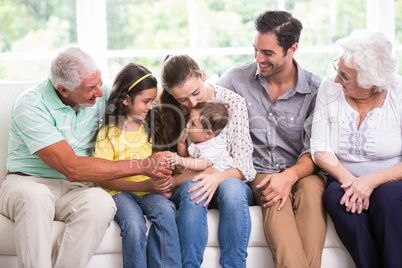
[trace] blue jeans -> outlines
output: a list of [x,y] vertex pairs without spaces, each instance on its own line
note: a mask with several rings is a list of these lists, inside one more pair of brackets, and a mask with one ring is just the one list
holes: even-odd
[[[218,188],[208,207],[211,208],[218,208],[220,217],[218,231],[218,239],[220,247],[220,264],[224,267],[246,267],[247,250],[251,229],[251,221],[249,209],[249,205],[253,205],[253,196],[250,187],[240,180],[235,178],[231,178],[223,181]],[[188,190],[199,182],[192,183],[190,179],[180,186],[173,194],[172,200],[176,205],[179,210],[177,220],[182,258],[182,263],[183,267],[200,267],[203,260],[204,251],[207,244],[208,236],[207,216],[208,206],[204,208],[203,203],[196,205],[195,200],[190,201],[190,197],[196,192],[188,193]]]
[[[115,216],[115,220],[119,225],[121,229],[123,260],[123,266],[127,268],[140,267],[138,268],[151,267],[181,267],[179,239],[176,222],[176,209],[172,202],[161,195],[152,193],[141,197],[129,192],[114,194],[113,198],[117,207],[117,211]],[[148,243],[146,244],[147,238],[146,233],[147,229],[146,222],[144,214],[152,224],[149,230],[148,237]]]

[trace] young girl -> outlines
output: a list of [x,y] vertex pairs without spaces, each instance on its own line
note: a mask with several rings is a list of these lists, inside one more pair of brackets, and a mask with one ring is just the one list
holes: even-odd
[[[117,207],[115,218],[121,229],[123,256],[123,264],[125,268],[142,267],[181,267],[180,256],[180,249],[176,221],[176,212],[175,205],[165,197],[170,197],[171,179],[163,180],[151,178],[141,175],[137,175],[127,178],[101,183],[102,187],[112,195]],[[128,63],[116,77],[113,86],[113,90],[109,99],[105,119],[105,125],[98,134],[95,151],[95,157],[116,160],[143,159],[152,154],[152,149],[148,127],[153,101],[157,93],[157,80],[146,67],[135,63]],[[148,235],[148,244],[146,233],[147,229],[145,220],[143,215],[146,215],[147,219],[152,222]]]
[[169,149],[174,152],[181,132],[185,126],[186,118],[198,103],[216,99],[221,102],[229,104],[229,113],[230,119],[227,127],[228,147],[229,154],[233,159],[233,163],[230,168],[222,172],[218,172],[211,167],[201,172],[187,171],[174,177],[174,184],[177,188],[173,194],[172,200],[179,209],[177,220],[182,257],[183,267],[200,267],[208,238],[207,211],[208,207],[219,208],[219,221],[218,237],[220,249],[220,264],[224,267],[246,267],[247,248],[251,230],[251,221],[249,207],[253,202],[253,196],[251,190],[244,181],[254,180],[255,174],[251,156],[253,149],[248,126],[249,126],[247,109],[244,99],[239,95],[226,89],[206,83],[206,76],[194,59],[186,55],[167,56],[162,65],[162,82],[163,86],[155,116],[156,134],[153,142],[160,149]]

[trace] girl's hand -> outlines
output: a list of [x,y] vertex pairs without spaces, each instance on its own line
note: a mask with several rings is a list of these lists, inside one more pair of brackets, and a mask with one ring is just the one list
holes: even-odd
[[346,191],[342,198],[340,204],[346,206],[346,210],[353,213],[357,212],[359,215],[363,210],[363,209],[367,210],[369,207],[369,199],[373,190],[376,188],[370,177],[366,175],[355,179],[346,184],[342,184],[341,187]]
[[173,187],[172,182],[173,180],[171,176],[165,179],[153,178],[152,177],[148,180],[146,181],[150,183],[150,188],[149,192],[151,192],[161,194],[169,192],[171,192]]
[[191,193],[199,189],[199,191],[193,195],[192,195],[190,199],[194,200],[200,197],[196,202],[197,205],[201,203],[202,201],[206,199],[203,206],[207,206],[210,202],[213,196],[222,180],[220,178],[219,172],[212,174],[201,174],[197,176],[192,179],[192,182],[200,181],[198,183],[191,188],[190,188],[188,192]]

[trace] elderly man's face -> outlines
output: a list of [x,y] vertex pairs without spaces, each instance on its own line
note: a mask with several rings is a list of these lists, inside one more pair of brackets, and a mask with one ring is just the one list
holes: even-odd
[[78,105],[80,106],[89,107],[93,106],[96,102],[96,98],[104,96],[101,87],[103,83],[101,77],[101,73],[102,72],[98,71],[93,74],[88,76],[87,78],[83,80],[81,86],[72,91],[70,91],[68,96],[66,99],[68,105],[74,107]]

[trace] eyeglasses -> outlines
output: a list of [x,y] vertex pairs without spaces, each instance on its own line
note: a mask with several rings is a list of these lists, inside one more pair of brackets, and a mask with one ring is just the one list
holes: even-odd
[[339,58],[338,58],[334,60],[333,59],[332,65],[333,63],[333,66],[343,85],[345,85],[349,82],[357,80],[358,79],[349,79],[349,80],[343,77],[339,72],[338,61],[339,63]]

